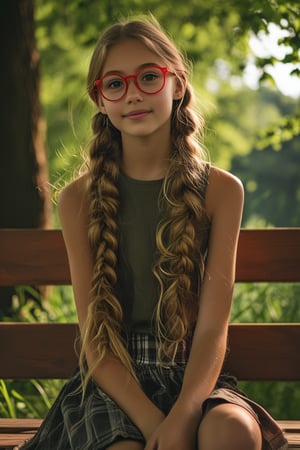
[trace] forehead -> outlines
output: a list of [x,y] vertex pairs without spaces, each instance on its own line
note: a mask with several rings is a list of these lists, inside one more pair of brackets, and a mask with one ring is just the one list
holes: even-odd
[[103,74],[109,71],[118,71],[126,73],[134,72],[141,66],[147,63],[159,65],[163,63],[163,58],[159,56],[154,52],[148,49],[145,44],[135,39],[126,39],[124,42],[113,45],[108,51],[106,59],[103,68]]

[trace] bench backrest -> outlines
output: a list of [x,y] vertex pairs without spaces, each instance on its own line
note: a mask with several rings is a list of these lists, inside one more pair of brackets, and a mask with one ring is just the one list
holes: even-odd
[[[74,348],[74,341],[78,331],[76,324],[6,323],[1,322],[0,327],[0,378],[65,378],[70,376],[77,363],[77,358]],[[300,323],[293,324],[230,324],[229,335],[230,352],[226,361],[226,369],[233,372],[242,380],[300,380]],[[0,229],[0,286],[31,285],[39,286],[46,285],[70,285],[70,276],[67,257],[62,235],[60,230],[19,229]],[[300,282],[300,228],[277,228],[273,229],[241,230],[238,250],[236,282]]]

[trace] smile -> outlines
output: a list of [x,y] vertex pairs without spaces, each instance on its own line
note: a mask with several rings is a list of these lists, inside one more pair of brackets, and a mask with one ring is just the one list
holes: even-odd
[[124,115],[123,117],[133,120],[136,120],[141,119],[145,117],[150,114],[151,111],[147,110],[135,110],[137,111],[133,111]]

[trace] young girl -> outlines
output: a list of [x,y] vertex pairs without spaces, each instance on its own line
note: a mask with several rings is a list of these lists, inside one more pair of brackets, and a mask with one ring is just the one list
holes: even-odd
[[34,439],[25,445],[23,449],[54,450],[236,450],[287,449],[286,441],[274,421],[263,409],[240,393],[232,377],[220,375],[226,351],[227,335],[235,273],[235,260],[243,203],[243,189],[240,181],[232,175],[206,163],[196,138],[202,127],[192,108],[192,89],[187,79],[188,67],[179,51],[157,25],[146,21],[130,21],[117,24],[108,29],[99,41],[92,57],[88,77],[88,92],[96,107],[93,123],[94,138],[90,146],[90,162],[87,173],[67,186],[60,196],[58,208],[68,255],[81,334],[80,371],[66,384]]

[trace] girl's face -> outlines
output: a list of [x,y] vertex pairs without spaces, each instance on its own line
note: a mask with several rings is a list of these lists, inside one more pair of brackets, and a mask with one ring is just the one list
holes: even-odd
[[[135,83],[134,78],[127,78],[128,88],[126,93],[117,101],[110,101],[100,95],[98,97],[98,105],[100,112],[107,115],[114,126],[120,131],[123,138],[127,135],[139,137],[149,136],[165,127],[169,135],[170,133],[170,119],[172,110],[173,100],[183,97],[183,90],[182,85],[172,73],[169,72],[165,74],[165,85],[160,91],[154,94],[145,93],[140,90]],[[125,77],[129,75],[136,75],[143,69],[148,66],[155,66],[166,67],[166,62],[155,53],[151,51],[143,44],[137,40],[133,39],[128,39],[123,42],[115,45],[110,48],[102,72],[102,77],[111,73],[115,74],[119,74]],[[112,89],[117,88],[120,83],[112,79]],[[150,81],[154,76],[151,73],[145,77],[146,82]],[[167,67],[171,71],[172,67]],[[144,89],[148,91],[148,86]]]

